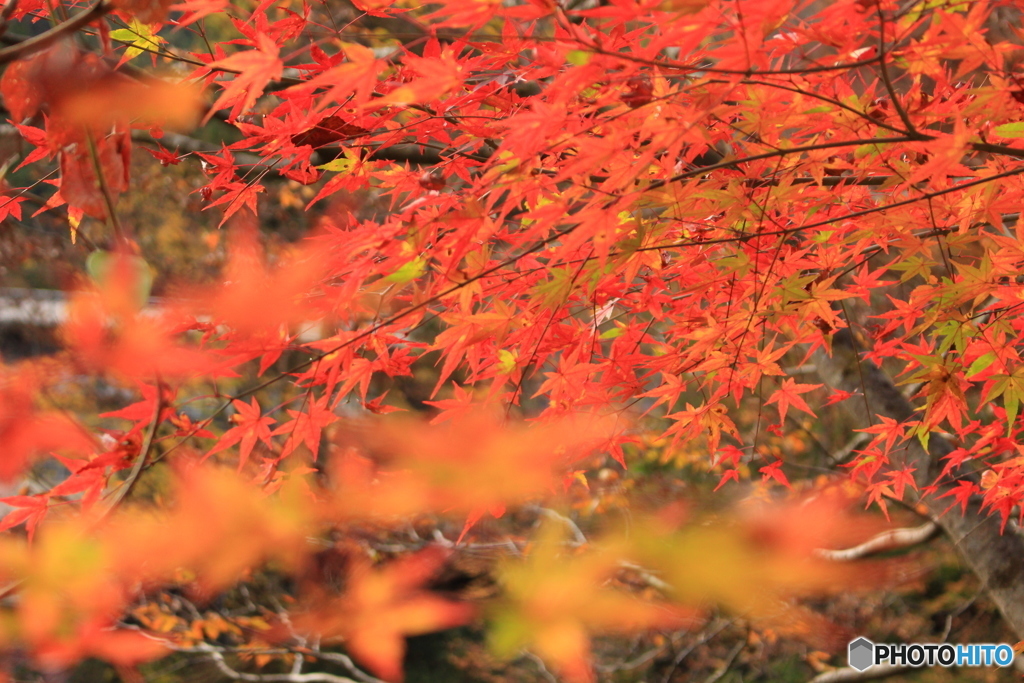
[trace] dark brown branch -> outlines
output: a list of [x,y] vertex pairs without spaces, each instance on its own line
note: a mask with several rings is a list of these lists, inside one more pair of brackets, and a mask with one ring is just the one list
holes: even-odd
[[727,69],[717,68],[711,65],[688,64],[672,61],[647,59],[628,54],[603,49],[598,45],[580,40],[580,43],[597,54],[616,57],[623,60],[648,66],[656,67],[666,72],[675,72],[687,74],[697,72],[716,74],[753,76],[782,75],[797,75],[838,71],[843,71],[873,65],[878,61],[878,57],[854,62],[843,63],[830,66],[813,66],[801,68],[772,70],[740,69]]
[[[635,252],[700,245],[732,243],[768,236],[779,236],[793,234],[826,226],[845,220],[873,214],[927,200],[972,187],[985,184],[999,179],[1024,173],[1024,165],[1003,172],[980,178],[945,189],[923,194],[912,198],[848,213],[816,222],[779,230],[745,234],[735,237],[714,239],[681,241],[638,248]],[[931,229],[930,233],[941,234]]]
[[671,183],[707,174],[712,171],[727,168],[736,168],[741,164],[806,152],[871,144],[887,144],[918,141],[918,138],[906,136],[896,137],[836,141],[776,150],[746,157],[727,160],[681,173],[664,180],[656,181],[649,185],[647,189],[659,189]]
[[43,33],[0,50],[0,64],[6,64],[45,49],[59,39],[80,29],[113,10],[113,5],[107,0],[101,0],[85,11],[50,29]]
[[895,110],[906,129],[907,134],[914,137],[920,136],[904,107],[900,103],[894,86],[890,77],[886,61],[885,28],[885,19],[879,0],[875,0],[875,4],[879,21],[879,37],[878,56],[881,78]]

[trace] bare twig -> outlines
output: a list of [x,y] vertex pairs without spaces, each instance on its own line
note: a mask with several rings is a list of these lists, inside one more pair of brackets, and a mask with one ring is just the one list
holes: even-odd
[[666,672],[662,679],[662,683],[669,683],[673,674],[684,659],[698,647],[708,642],[716,636],[733,622],[728,620],[723,620],[716,625],[714,629],[706,633],[699,639],[686,648],[680,651],[673,660],[671,665]]
[[154,413],[139,453],[133,466],[126,479],[116,491],[104,516],[108,515],[124,500],[136,483],[152,448],[156,432],[159,426],[161,413],[164,407],[162,397],[162,385],[158,382]]
[[528,651],[524,651],[521,655],[535,663],[542,677],[550,683],[558,683],[558,679],[548,670],[543,660],[538,656]]
[[581,546],[587,544],[587,539],[577,524],[570,518],[552,509],[540,507],[537,511],[550,519],[555,520],[565,525],[571,533],[573,537],[573,545]]
[[85,137],[91,162],[98,186],[104,201],[107,213],[107,218],[117,243],[121,245],[127,245],[127,237],[123,231],[116,212],[116,201],[107,182],[102,165],[99,158],[96,142],[91,133],[87,133]]
[[745,641],[742,640],[736,643],[721,666],[712,673],[705,681],[705,683],[715,683],[719,680],[726,674],[745,645]]
[[880,0],[875,0],[879,23],[879,51],[878,58],[881,77],[894,108],[906,129],[907,135],[917,136],[918,132],[905,109],[899,102],[896,91],[889,74],[886,62],[885,29],[885,18],[883,14]]
[[385,683],[385,682],[362,671],[358,668],[350,657],[341,653],[329,652],[323,652],[318,649],[312,649],[312,656],[322,660],[339,664],[349,670],[352,676],[357,679],[362,683]]
[[647,664],[659,656],[667,649],[676,644],[671,640],[666,640],[663,644],[652,648],[631,660],[608,665],[596,664],[593,667],[602,673],[610,673],[626,671],[638,668]]
[[229,666],[221,652],[211,647],[198,646],[197,649],[206,653],[221,673],[232,680],[245,681],[255,683],[358,683],[354,679],[322,672],[275,674],[253,674],[240,672]]
[[664,592],[672,591],[672,586],[663,580],[654,575],[649,571],[640,566],[630,562],[624,561],[618,563],[621,568],[635,572],[650,586]]
[[888,677],[905,672],[911,667],[904,665],[881,664],[870,667],[862,672],[849,666],[824,672],[813,678],[809,683],[839,683],[870,680]]
[[831,456],[832,465],[844,463],[858,448],[871,439],[871,434],[867,432],[859,432],[839,450]]

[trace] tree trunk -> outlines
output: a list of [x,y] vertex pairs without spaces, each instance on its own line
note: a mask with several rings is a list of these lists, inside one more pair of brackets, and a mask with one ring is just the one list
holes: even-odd
[[[1019,637],[1024,639],[1024,536],[1012,522],[1001,532],[1001,519],[980,511],[980,496],[973,497],[962,515],[958,504],[943,515],[953,502],[953,498],[939,498],[956,484],[947,476],[934,493],[919,499],[954,544],[962,557],[980,579],[1008,623]],[[842,402],[866,428],[878,415],[903,422],[911,419],[916,411],[883,370],[873,363],[859,358],[859,345],[848,329],[834,334],[832,355],[819,351],[814,355],[817,371],[824,382],[835,389],[864,394]],[[894,467],[913,466],[918,485],[923,486],[933,482],[941,458],[952,452],[953,446],[940,435],[931,434],[927,452],[916,438],[910,439],[905,450],[892,455]]]

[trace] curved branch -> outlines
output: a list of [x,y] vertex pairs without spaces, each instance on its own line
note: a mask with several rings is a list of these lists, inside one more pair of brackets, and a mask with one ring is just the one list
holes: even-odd
[[223,675],[233,680],[255,683],[358,683],[353,678],[321,672],[303,673],[269,674],[252,674],[239,672],[228,665],[223,655],[218,651],[212,648],[196,648],[206,652],[217,668]]
[[[982,185],[1003,178],[1024,174],[1024,164],[1003,172],[979,178],[946,188],[922,194],[911,198],[848,213],[831,218],[790,228],[757,233],[750,233],[735,237],[715,239],[678,241],[638,248],[635,252],[700,245],[709,245],[738,242],[758,237],[787,235],[815,229],[836,223],[841,221],[882,212],[895,208],[906,206],[976,186]],[[932,229],[932,234],[940,234]]]
[[0,49],[0,64],[5,64],[35,53],[45,49],[62,37],[76,31],[113,10],[113,5],[107,0],[101,0],[85,11],[52,28],[45,32],[6,48]]
[[161,421],[160,417],[164,406],[161,394],[163,388],[158,382],[154,413],[139,453],[130,473],[115,494],[103,516],[109,515],[124,499],[131,491],[138,479],[147,460],[153,444],[156,432]]
[[659,189],[671,183],[703,175],[711,171],[738,166],[740,164],[805,152],[846,147],[851,147],[872,144],[884,144],[919,141],[918,137],[904,136],[836,141],[776,150],[759,154],[736,159],[727,160],[681,173],[667,179],[653,182],[648,186],[648,190]]
[[849,561],[859,559],[868,555],[888,550],[913,546],[923,542],[932,537],[939,529],[938,525],[933,522],[928,522],[918,527],[894,529],[879,534],[859,545],[844,549],[815,549],[814,554],[823,559],[834,561]]

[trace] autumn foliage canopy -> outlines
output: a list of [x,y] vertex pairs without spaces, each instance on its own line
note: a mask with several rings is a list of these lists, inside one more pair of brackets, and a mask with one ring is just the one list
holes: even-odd
[[[974,504],[1005,526],[1023,517],[1024,268],[1024,77],[1019,16],[1011,1],[777,0],[325,0],[98,0],[7,0],[0,92],[12,137],[0,213],[10,231],[32,220],[60,220],[83,265],[66,278],[59,354],[0,365],[0,475],[9,485],[0,541],[0,650],[40,671],[62,670],[93,656],[129,675],[145,662],[178,653],[207,658],[226,672],[295,671],[319,658],[399,680],[407,637],[463,625],[482,627],[496,657],[527,652],[568,680],[592,680],[592,636],[676,631],[700,624],[714,608],[829,652],[845,646],[845,633],[800,600],[892,579],[890,567],[830,562],[815,552],[859,544],[896,508],[937,500],[952,516]],[[144,238],[157,227],[127,217],[138,169],[169,174],[194,169],[191,200],[223,260],[214,276],[194,281],[157,272]],[[644,501],[625,490],[632,471],[671,466],[695,473],[723,496],[750,489],[767,504],[704,519],[682,498]],[[864,403],[871,387],[833,387],[813,373],[843,351],[888,371],[915,408],[903,417]],[[473,545],[505,548],[490,570],[496,589],[480,600],[436,588],[438,573]],[[301,198],[302,236],[268,241],[263,217],[283,195]],[[231,616],[207,605],[258,585],[270,596]],[[929,469],[905,454],[939,437],[954,447]],[[844,437],[827,430],[852,403],[869,416]],[[84,409],[69,397],[104,389],[118,405]]]

